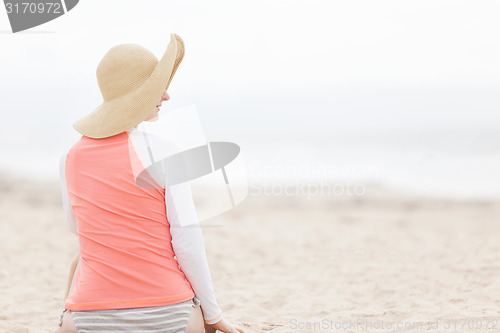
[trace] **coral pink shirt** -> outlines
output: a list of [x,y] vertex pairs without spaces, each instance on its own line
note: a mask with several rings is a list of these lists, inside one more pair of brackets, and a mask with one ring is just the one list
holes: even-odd
[[102,139],[95,139],[84,136],[71,147],[65,161],[65,179],[70,202],[77,220],[81,260],[80,267],[72,293],[66,300],[65,307],[73,311],[114,309],[159,306],[177,303],[191,299],[195,296],[192,286],[178,265],[172,246],[165,206],[165,189],[157,188],[143,188],[136,185],[130,161],[138,161],[137,157],[129,155],[128,131]]

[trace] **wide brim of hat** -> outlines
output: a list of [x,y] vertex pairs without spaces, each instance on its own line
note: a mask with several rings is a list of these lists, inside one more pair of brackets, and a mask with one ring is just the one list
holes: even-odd
[[147,118],[155,108],[159,101],[163,93],[169,86],[176,71],[184,56],[184,44],[181,38],[175,34],[170,34],[170,41],[164,54],[158,62],[149,78],[138,88],[130,92],[115,99],[104,102],[93,111],[87,115],[73,123],[73,127],[81,134],[91,138],[104,138],[121,133],[137,125]]

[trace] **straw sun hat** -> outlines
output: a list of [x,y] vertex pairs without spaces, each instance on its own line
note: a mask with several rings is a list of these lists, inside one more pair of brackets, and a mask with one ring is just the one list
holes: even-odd
[[125,131],[137,125],[147,118],[155,108],[164,92],[168,87],[184,55],[184,44],[181,38],[175,34],[170,34],[170,41],[162,58],[158,60],[152,52],[137,44],[122,44],[112,47],[104,56],[97,67],[96,74],[100,90],[103,97],[103,103],[90,113],[73,123],[73,127],[80,133],[91,138],[103,138],[115,135]]

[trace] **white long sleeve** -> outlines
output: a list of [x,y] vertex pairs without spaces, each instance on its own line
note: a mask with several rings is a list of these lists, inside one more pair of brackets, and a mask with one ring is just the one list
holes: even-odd
[[67,152],[61,155],[60,160],[59,166],[60,172],[60,179],[61,183],[62,199],[63,209],[65,213],[66,217],[66,222],[69,229],[72,233],[78,236],[78,229],[77,224],[76,217],[70,204],[68,192],[66,184],[65,175],[65,164],[67,153]]
[[196,297],[200,300],[204,319],[206,323],[213,324],[219,322],[223,317],[222,312],[217,303],[207,260],[202,233],[195,210],[189,182],[176,185],[167,187],[165,191],[165,197],[167,216],[170,226],[170,230],[172,238],[172,245],[180,267],[193,287]]

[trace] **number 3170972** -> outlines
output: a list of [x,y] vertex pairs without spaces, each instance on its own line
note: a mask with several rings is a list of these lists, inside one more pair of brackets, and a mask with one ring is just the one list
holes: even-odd
[[8,14],[13,13],[19,14],[38,13],[47,13],[62,14],[62,9],[60,3],[53,3],[49,2],[43,3],[32,3],[28,2],[18,3],[11,3],[7,2],[5,4]]

